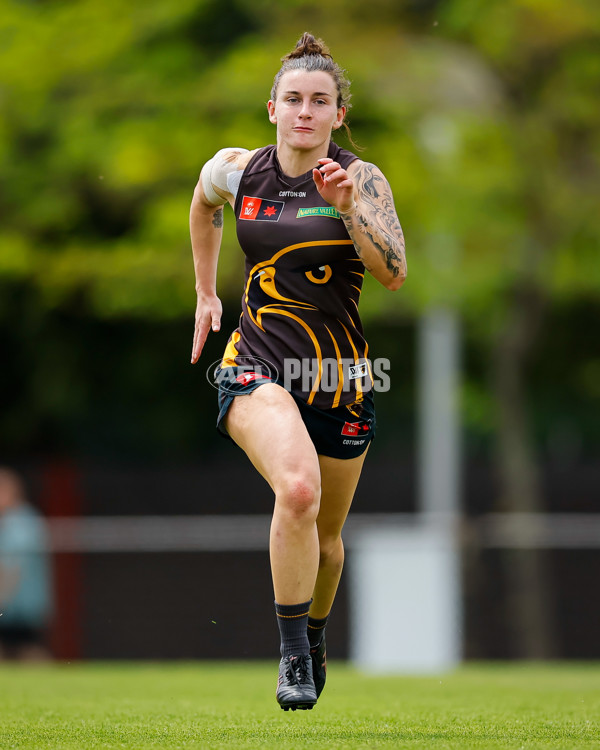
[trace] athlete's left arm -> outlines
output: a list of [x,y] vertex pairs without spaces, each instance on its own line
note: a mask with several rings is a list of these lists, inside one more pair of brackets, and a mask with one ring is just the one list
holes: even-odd
[[[319,190],[332,204],[337,206],[357,253],[370,273],[389,290],[399,289],[406,279],[407,271],[403,231],[396,213],[391,187],[380,169],[371,163],[356,160],[345,170],[330,159],[322,159],[320,163],[321,180],[317,177]],[[338,194],[324,195],[336,185]],[[346,208],[353,195],[354,201]]]

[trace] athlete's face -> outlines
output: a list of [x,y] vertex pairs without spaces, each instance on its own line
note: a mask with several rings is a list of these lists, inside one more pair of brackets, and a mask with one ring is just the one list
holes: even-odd
[[278,86],[276,100],[268,102],[269,118],[271,122],[277,125],[278,140],[293,148],[311,150],[329,142],[332,129],[338,129],[343,123],[346,107],[337,107],[337,89],[333,77],[326,72],[318,71],[310,72],[300,70],[286,72],[281,78]]

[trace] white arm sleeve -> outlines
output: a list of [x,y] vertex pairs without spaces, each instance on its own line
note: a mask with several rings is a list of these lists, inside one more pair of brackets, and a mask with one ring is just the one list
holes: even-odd
[[238,148],[226,148],[220,150],[213,158],[206,162],[201,171],[201,176],[203,190],[207,201],[213,205],[222,205],[226,203],[228,199],[222,197],[215,191],[215,187],[225,192],[231,192],[228,182],[228,177],[235,172],[240,171],[237,166],[237,162],[235,157],[243,153],[247,153],[248,149]]

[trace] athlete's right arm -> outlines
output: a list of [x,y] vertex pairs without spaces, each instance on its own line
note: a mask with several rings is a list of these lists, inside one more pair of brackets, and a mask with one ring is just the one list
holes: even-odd
[[228,189],[227,179],[229,175],[244,168],[248,160],[248,152],[244,149],[223,149],[204,165],[194,192],[190,210],[190,230],[195,276],[195,285],[197,298],[194,335],[191,362],[195,363],[199,358],[210,330],[219,331],[223,305],[216,294],[217,264],[222,237],[223,217],[223,205],[229,201],[233,205],[235,197]]

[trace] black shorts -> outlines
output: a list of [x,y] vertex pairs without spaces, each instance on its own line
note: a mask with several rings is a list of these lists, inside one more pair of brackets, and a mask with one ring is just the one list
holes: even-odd
[[[373,392],[364,393],[362,402],[323,410],[310,405],[291,392],[298,407],[305,426],[318,454],[341,459],[350,459],[360,456],[367,448],[375,436],[376,423]],[[239,395],[248,395],[265,383],[276,382],[269,377],[248,373],[246,369],[240,368],[240,374],[236,380],[236,368],[228,368],[232,373],[231,377],[220,381],[218,397],[219,410],[217,425],[218,432],[229,439],[229,436],[224,425],[224,419],[234,398]]]

